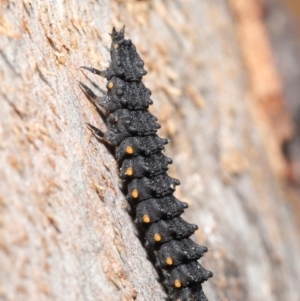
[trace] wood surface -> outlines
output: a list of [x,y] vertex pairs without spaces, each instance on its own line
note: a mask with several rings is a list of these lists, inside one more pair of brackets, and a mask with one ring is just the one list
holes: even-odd
[[[295,135],[299,130],[291,112],[297,105],[296,98],[298,85],[290,83],[288,94],[285,86],[291,73],[286,70],[299,70],[299,54],[289,55],[290,69],[282,62],[278,65],[277,60],[285,49],[275,37],[271,13],[277,13],[281,19],[291,23],[291,12],[287,9],[278,10],[278,1],[196,0],[110,1],[106,0],[90,1],[18,0],[1,2],[0,21],[0,301],[40,301],[49,300],[72,301],[118,301],[122,300],[155,301],[165,300],[166,294],[139,238],[122,191],[116,161],[107,147],[96,140],[86,126],[87,122],[105,130],[105,123],[77,85],[76,80],[84,82],[100,96],[105,88],[105,80],[78,69],[83,65],[102,69],[109,65],[110,30],[126,24],[126,36],[134,42],[148,72],[142,81],[152,92],[153,105],[151,111],[162,125],[159,135],[170,140],[165,153],[174,160],[169,173],[182,182],[175,194],[180,200],[190,203],[183,217],[200,227],[193,238],[200,244],[208,246],[209,251],[201,260],[202,265],[215,274],[203,287],[209,301],[298,301],[300,272],[300,201],[297,174],[293,166],[299,166],[299,156],[287,157],[284,148],[287,144],[297,145]],[[295,41],[300,38],[295,31],[290,33]]]

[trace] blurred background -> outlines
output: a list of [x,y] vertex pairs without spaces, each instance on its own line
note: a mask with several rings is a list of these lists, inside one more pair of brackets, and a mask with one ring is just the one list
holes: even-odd
[[164,301],[167,295],[138,235],[118,178],[118,167],[113,154],[93,137],[84,124],[90,123],[105,131],[106,123],[77,86],[76,79],[84,82],[99,95],[105,93],[106,80],[78,69],[82,65],[103,69],[109,66],[110,33],[113,25],[118,29],[126,24],[126,37],[134,42],[148,72],[142,81],[152,92],[153,104],[150,109],[162,126],[158,134],[171,140],[165,152],[174,162],[170,168],[170,175],[181,181],[175,197],[190,204],[184,215],[185,220],[200,226],[193,239],[210,249],[200,261],[206,269],[213,271],[214,277],[202,285],[209,301],[299,301],[300,259],[300,2],[296,0],[155,0],[143,1],[125,0],[53,1],[24,1],[1,1],[0,20],[0,294],[0,300],[67,300],[113,300]]

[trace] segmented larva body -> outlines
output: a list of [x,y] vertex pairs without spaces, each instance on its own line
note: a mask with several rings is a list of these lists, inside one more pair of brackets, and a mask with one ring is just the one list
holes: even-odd
[[112,29],[111,60],[110,66],[103,71],[88,67],[81,67],[108,79],[107,94],[103,97],[97,97],[84,83],[79,83],[84,92],[91,98],[96,106],[107,113],[107,125],[109,130],[105,133],[91,125],[89,126],[96,136],[115,147],[115,155],[120,167],[120,178],[126,183],[127,193],[126,197],[135,209],[137,223],[145,236],[145,246],[151,249],[156,255],[156,268],[162,270],[165,277],[164,285],[168,287],[170,299],[175,301],[203,301],[207,300],[202,290],[201,284],[212,276],[211,272],[204,269],[197,261],[207,251],[206,247],[198,245],[189,238],[198,227],[188,223],[180,217],[187,205],[174,197],[175,186],[179,185],[179,181],[168,176],[167,169],[172,160],[161,154],[168,141],[157,136],[156,133],[160,126],[157,122],[157,118],[150,114],[147,110],[152,102],[150,98],[151,92],[142,84],[141,79],[146,73],[143,67],[144,63],[136,52],[136,48],[130,40],[124,39],[124,26],[119,33]]

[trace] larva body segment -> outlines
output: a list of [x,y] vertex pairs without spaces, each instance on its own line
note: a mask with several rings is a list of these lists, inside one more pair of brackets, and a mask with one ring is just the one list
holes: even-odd
[[144,156],[139,156],[130,158],[124,160],[120,169],[120,178],[129,180],[133,178],[152,177],[158,175],[167,171],[168,169],[168,165],[172,163],[172,159],[168,158],[161,153],[157,153],[146,157]]
[[[150,225],[148,229],[145,230],[146,245],[151,245],[152,248],[156,248],[156,247],[161,245],[174,239],[179,240],[186,238],[192,235],[198,228],[196,225],[187,223],[186,221],[179,217],[174,217],[173,219],[165,220],[161,220]],[[158,241],[156,238],[156,234],[159,234],[160,238]]]
[[164,283],[169,289],[169,298],[173,301],[207,301],[202,289],[202,283],[212,276],[211,272],[204,269],[197,261],[207,251],[206,247],[198,245],[189,238],[198,228],[196,225],[188,223],[180,217],[188,205],[176,199],[173,195],[176,185],[180,184],[178,180],[167,176],[168,165],[172,163],[171,159],[163,155],[164,146],[169,141],[158,137],[156,133],[160,126],[157,122],[157,118],[150,114],[147,110],[152,103],[150,90],[145,87],[141,81],[146,72],[143,67],[144,63],[139,56],[133,43],[129,40],[124,39],[124,26],[118,33],[114,27],[111,35],[112,42],[110,50],[111,56],[111,63],[107,70],[102,71],[89,67],[81,67],[107,79],[107,95],[98,98],[84,83],[78,83],[86,95],[94,101],[95,106],[104,110],[108,113],[107,122],[108,129],[105,133],[89,124],[89,127],[97,138],[101,139],[115,147],[115,155],[120,167],[120,177],[126,184],[127,198],[136,210],[136,221],[145,237],[145,247],[153,251],[156,256],[156,268],[161,269],[165,277]]
[[178,288],[179,288],[179,281],[180,283],[180,287],[186,287],[193,286],[197,284],[201,284],[209,278],[213,276],[211,272],[206,270],[196,261],[192,261],[192,262],[184,264],[179,265],[173,268],[169,275],[167,273],[167,278],[165,282],[165,284],[171,287]]
[[[171,194],[175,191],[175,187],[181,183],[176,179],[172,178],[165,173],[149,178],[144,177],[140,179],[135,179],[131,180],[128,184],[128,191],[127,198],[130,202],[138,199],[140,201],[148,199],[154,197],[160,198]],[[137,196],[134,195],[134,191],[139,191]]]
[[202,285],[197,284],[197,285],[190,287],[185,287],[178,289],[174,289],[170,295],[170,299],[174,301],[208,301],[202,289]]
[[114,76],[108,81],[107,86],[108,91],[106,97],[107,103],[108,105],[106,109],[107,111],[112,112],[117,109],[126,108],[130,110],[147,110],[149,106],[153,103],[150,97],[151,93],[149,89],[146,88],[142,82],[127,82],[119,77]]
[[126,137],[135,136],[142,136],[142,137],[155,134],[160,127],[159,123],[156,123],[157,119],[152,115],[148,112],[143,110],[136,111],[132,111],[125,109],[120,109],[108,115],[107,121],[109,129],[108,133],[109,132],[113,132],[114,134],[125,135],[129,135]]
[[164,150],[164,146],[168,143],[168,139],[163,139],[154,134],[150,136],[142,137],[129,137],[125,139],[116,147],[115,154],[117,161],[121,163],[124,158],[129,158],[137,156],[148,156]]
[[[166,270],[172,268],[181,264],[186,263],[197,260],[204,255],[205,252],[207,252],[207,248],[203,246],[200,246],[190,239],[186,238],[187,239],[176,240],[172,240],[169,242],[162,245],[157,253],[157,263],[161,268]],[[172,258],[172,263],[171,265],[167,258]]]
[[140,225],[144,225],[143,221],[143,217],[148,214],[151,223],[156,222],[160,220],[167,220],[179,216],[183,213],[184,209],[187,208],[187,204],[176,199],[172,194],[163,198],[155,199],[156,198],[149,199],[140,203],[136,207],[136,220]]

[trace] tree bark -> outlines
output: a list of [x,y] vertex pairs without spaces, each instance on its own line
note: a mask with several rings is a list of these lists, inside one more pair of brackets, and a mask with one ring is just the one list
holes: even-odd
[[[204,290],[210,301],[224,300],[263,301],[283,300],[298,301],[300,276],[299,199],[298,188],[287,185],[290,162],[282,151],[286,142],[294,139],[295,124],[286,109],[285,74],[276,68],[276,58],[281,49],[274,46],[264,19],[263,10],[256,0],[249,0],[244,7],[239,0],[221,1],[176,0],[158,1],[43,1],[3,1],[0,23],[0,102],[0,212],[1,216],[0,249],[0,300],[72,300],[139,300],[165,300],[166,294],[140,240],[129,212],[129,207],[121,190],[116,161],[106,146],[98,142],[86,127],[87,122],[105,130],[105,123],[77,85],[76,79],[86,83],[101,95],[106,83],[103,79],[82,72],[78,66],[91,66],[99,69],[108,67],[111,27],[126,25],[126,37],[134,42],[148,72],[143,81],[152,91],[153,104],[151,111],[161,123],[160,135],[171,140],[165,151],[174,161],[170,174],[182,182],[175,195],[190,205],[184,215],[185,219],[200,226],[194,237],[198,243],[209,247],[209,252],[200,260],[204,267],[214,272],[214,277],[204,284]],[[285,10],[280,17],[288,19],[290,14]]]

